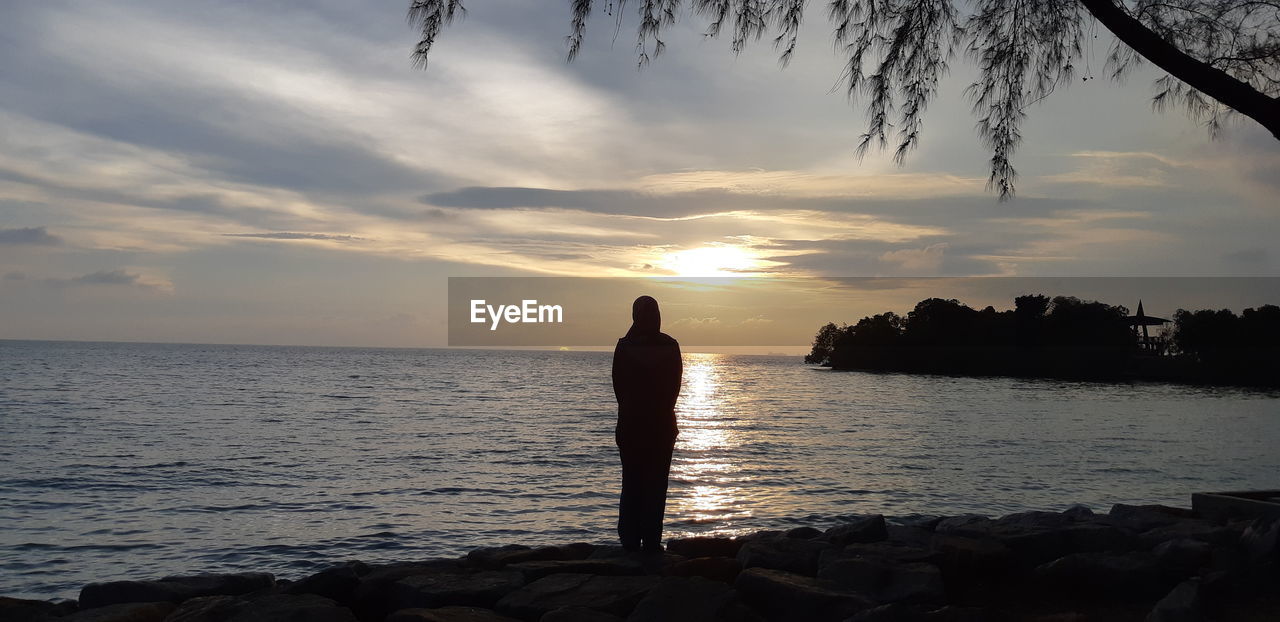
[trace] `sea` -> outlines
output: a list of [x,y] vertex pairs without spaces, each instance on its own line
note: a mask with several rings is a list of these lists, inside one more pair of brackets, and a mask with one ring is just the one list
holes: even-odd
[[[0,596],[72,599],[87,582],[209,572],[264,571],[295,579],[347,559],[374,563],[459,555],[480,546],[615,541],[620,469],[612,433],[616,415],[608,352],[350,348],[17,341],[0,341]],[[686,353],[678,417],[681,430],[674,456],[664,534],[734,534],[807,525],[823,528],[860,514],[879,513],[895,519],[968,513],[992,516],[1027,510],[1061,510],[1078,503],[1103,512],[1115,503],[1189,505],[1192,492],[1280,487],[1280,393],[1239,388],[838,372],[803,364],[800,357]]]

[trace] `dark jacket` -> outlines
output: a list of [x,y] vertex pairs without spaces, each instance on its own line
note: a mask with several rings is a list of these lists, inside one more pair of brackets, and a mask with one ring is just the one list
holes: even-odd
[[682,369],[681,355],[677,341],[664,333],[633,330],[625,337],[619,340],[614,352],[612,374],[613,387],[619,408],[615,439],[619,446],[656,447],[673,443],[678,432],[675,414],[675,405],[681,385]]

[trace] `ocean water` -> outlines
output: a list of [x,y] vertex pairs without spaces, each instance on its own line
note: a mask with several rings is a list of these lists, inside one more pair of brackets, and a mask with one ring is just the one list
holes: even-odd
[[[610,353],[323,348],[0,341],[0,596],[71,597],[88,581],[255,569],[293,579],[340,560],[391,561],[455,555],[482,545],[613,541],[619,473],[612,433],[615,414],[609,378]],[[798,357],[687,354],[666,525],[668,535],[828,525],[854,514],[910,515],[1058,510],[1079,502],[1103,510],[1117,502],[1187,504],[1194,491],[1280,487],[1280,394],[1239,389],[834,372],[802,365]]]

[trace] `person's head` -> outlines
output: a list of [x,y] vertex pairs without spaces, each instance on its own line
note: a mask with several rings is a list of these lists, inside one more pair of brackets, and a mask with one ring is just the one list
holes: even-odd
[[660,330],[661,320],[659,306],[655,299],[647,295],[636,298],[632,307],[632,315],[633,323],[629,334],[657,334]]

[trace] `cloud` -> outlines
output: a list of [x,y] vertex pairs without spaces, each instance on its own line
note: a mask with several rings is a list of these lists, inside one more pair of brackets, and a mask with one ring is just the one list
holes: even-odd
[[350,235],[345,235],[314,233],[290,232],[271,232],[269,233],[224,233],[223,236],[228,237],[255,238],[281,240],[319,240],[342,241],[357,241],[366,239]]
[[0,229],[0,244],[20,245],[53,246],[62,244],[63,240],[58,236],[48,233],[45,227],[34,227],[32,228],[14,228]]
[[888,263],[895,264],[904,270],[923,274],[936,272],[942,264],[945,253],[949,246],[947,243],[936,243],[923,248],[911,249],[902,249],[886,252],[880,255],[880,260]]

